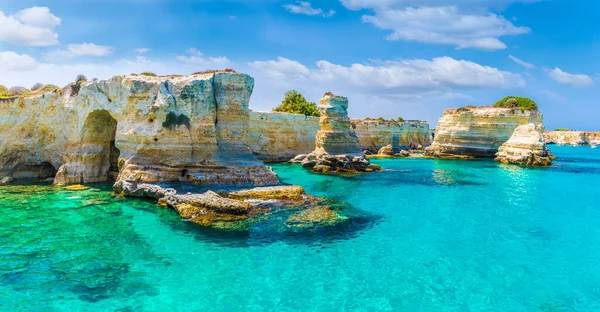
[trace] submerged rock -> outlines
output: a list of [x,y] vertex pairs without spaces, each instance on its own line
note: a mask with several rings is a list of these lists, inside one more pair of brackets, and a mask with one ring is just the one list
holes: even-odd
[[226,195],[229,198],[244,200],[247,199],[274,200],[301,200],[305,192],[303,188],[299,186],[293,185],[287,185],[283,186],[260,187],[244,190],[231,192]]
[[542,136],[543,128],[531,123],[517,127],[510,139],[500,147],[496,156],[495,161],[507,164],[517,164],[527,166],[550,166],[554,157],[546,145]]
[[70,185],[65,187],[65,190],[72,191],[80,191],[90,189],[90,187],[88,186],[77,184],[73,185]]

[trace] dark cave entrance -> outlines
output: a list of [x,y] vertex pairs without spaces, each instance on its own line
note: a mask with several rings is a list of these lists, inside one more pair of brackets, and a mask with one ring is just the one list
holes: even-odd
[[117,121],[112,117],[108,111],[104,110],[97,110],[89,114],[85,122],[82,143],[86,151],[86,157],[90,159],[84,162],[90,167],[91,173],[95,180],[100,181],[107,181],[115,178],[118,173],[118,160],[120,155],[120,151],[115,145],[115,139],[117,127]]

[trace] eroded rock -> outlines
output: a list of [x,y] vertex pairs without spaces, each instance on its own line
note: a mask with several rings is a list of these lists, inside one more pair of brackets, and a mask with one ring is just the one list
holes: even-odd
[[527,166],[550,166],[554,157],[546,145],[542,136],[543,128],[532,123],[517,127],[509,140],[500,147],[496,155],[495,161],[507,164],[517,164]]
[[326,93],[321,100],[318,106],[320,114],[320,131],[316,133],[315,150],[306,156],[300,155],[293,159],[292,162],[301,162],[303,168],[311,170],[318,173],[353,173],[361,171],[365,172],[370,168],[370,171],[377,170],[370,167],[370,163],[365,157],[361,150],[358,138],[351,128],[350,124],[350,120],[347,115],[348,102],[347,98],[330,93]]

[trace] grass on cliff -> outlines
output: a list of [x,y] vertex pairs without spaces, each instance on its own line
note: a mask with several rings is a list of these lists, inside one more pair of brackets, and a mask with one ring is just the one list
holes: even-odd
[[320,114],[315,103],[313,102],[308,102],[303,95],[295,90],[290,91],[286,92],[285,97],[280,105],[273,109],[274,112],[281,112],[299,114],[303,114],[307,116],[312,116],[319,117]]
[[524,110],[534,110],[538,109],[538,105],[531,99],[526,97],[511,96],[507,96],[495,103],[492,107],[509,108],[516,108]]
[[49,92],[55,92],[60,89],[57,85],[48,84],[41,87],[38,87],[34,90],[27,89],[22,87],[13,87],[9,89],[4,86],[0,85],[0,98],[14,98],[18,97],[23,98],[43,94]]
[[553,131],[569,131],[569,129],[567,128],[557,128]]

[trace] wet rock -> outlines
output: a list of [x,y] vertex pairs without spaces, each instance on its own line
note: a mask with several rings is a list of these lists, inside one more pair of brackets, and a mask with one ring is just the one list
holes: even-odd
[[393,155],[393,149],[392,145],[387,145],[383,147],[378,151],[378,155],[387,155],[389,156]]
[[0,184],[8,184],[13,182],[15,180],[11,177],[5,177],[0,180]]
[[395,154],[394,156],[403,157],[408,157],[410,156],[410,152],[409,152],[405,150],[401,150],[400,152]]
[[226,195],[226,197],[241,200],[252,199],[271,200],[269,199],[284,200],[301,200],[305,192],[303,188],[299,186],[293,185],[287,185],[283,186],[260,187],[244,190],[231,192]]

